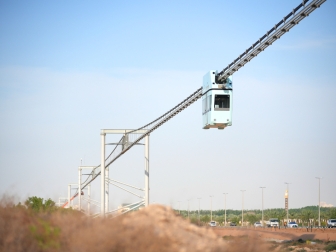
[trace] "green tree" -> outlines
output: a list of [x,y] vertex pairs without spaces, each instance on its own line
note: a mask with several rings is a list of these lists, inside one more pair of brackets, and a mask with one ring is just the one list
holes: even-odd
[[49,199],[45,201],[43,200],[45,199],[34,196],[33,197],[29,197],[24,203],[27,208],[30,209],[34,211],[50,211],[56,209],[55,204],[56,203],[49,198]]
[[202,221],[200,222],[206,223],[210,222],[210,216],[208,215],[203,215],[204,216],[201,216],[200,220]]
[[279,221],[279,225],[281,225],[281,221],[282,223],[286,216],[287,215],[285,210],[279,210],[281,211],[277,211],[276,214],[276,219],[277,217]]
[[300,217],[302,218],[300,219],[304,222],[303,223],[307,224],[307,227],[310,223],[310,220],[313,219],[317,218],[316,217],[316,213],[312,212],[314,211],[308,210],[303,210]]
[[328,213],[327,215],[329,219],[336,219],[336,208],[331,208],[328,212]]
[[230,218],[230,222],[233,222],[237,224],[238,225],[241,219],[239,216],[234,216]]
[[244,215],[244,221],[245,219],[252,225],[256,222],[260,220],[260,218],[258,218],[258,216],[254,214],[248,214]]

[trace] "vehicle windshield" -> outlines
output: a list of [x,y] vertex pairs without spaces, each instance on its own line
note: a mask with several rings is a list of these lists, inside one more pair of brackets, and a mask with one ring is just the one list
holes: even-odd
[[215,221],[212,221],[209,223],[214,224],[215,224]]
[[215,95],[215,99],[214,106],[215,109],[229,109],[230,107],[230,96],[228,95]]
[[331,222],[336,222],[336,219],[332,219],[332,220],[329,221]]
[[278,220],[269,220],[272,222],[278,222]]
[[296,224],[296,222],[291,222],[288,224]]

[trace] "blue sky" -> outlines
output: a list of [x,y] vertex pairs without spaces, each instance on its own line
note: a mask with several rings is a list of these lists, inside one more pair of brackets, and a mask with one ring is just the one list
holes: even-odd
[[[0,192],[17,195],[20,200],[32,195],[56,199],[67,194],[67,184],[77,182],[77,168],[82,158],[85,165],[98,165],[100,155],[100,128],[137,128],[161,115],[201,87],[203,75],[211,69],[221,70],[293,9],[300,1],[243,1],[127,1],[101,1],[97,2],[79,1],[0,1],[0,162],[2,174],[0,178]],[[336,34],[335,2],[329,0],[233,76],[234,89],[233,126],[224,130],[202,130],[201,101],[197,102],[150,135],[151,201],[178,207],[177,201],[183,201],[186,209],[186,199],[192,199],[191,208],[197,208],[197,198],[201,196],[201,208],[210,208],[209,195],[214,195],[213,208],[223,208],[223,192],[228,192],[227,207],[237,209],[241,207],[241,189],[245,189],[245,208],[253,209],[261,206],[261,186],[265,186],[265,208],[284,207],[285,182],[291,182],[289,207],[300,207],[317,204],[318,190],[316,176],[322,176],[321,200],[336,206],[335,190],[336,136],[334,126],[336,122],[335,78]],[[137,147],[121,158],[111,170],[111,177],[143,186],[143,149]],[[135,199],[122,193],[115,188],[111,188],[111,208]],[[93,195],[99,200],[98,180]]]

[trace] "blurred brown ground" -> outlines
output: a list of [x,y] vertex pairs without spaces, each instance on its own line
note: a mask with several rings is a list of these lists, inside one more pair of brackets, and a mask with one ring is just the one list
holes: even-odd
[[13,207],[0,207],[0,251],[84,251],[137,251],[141,252],[162,251],[176,251],[180,252],[195,251],[269,251],[270,244],[263,241],[264,236],[260,235],[260,231],[248,230],[248,238],[242,233],[234,239],[228,240],[221,237],[237,234],[241,231],[233,229],[223,230],[218,228],[198,227],[181,218],[171,208],[159,205],[152,205],[139,211],[127,214],[117,218],[93,219],[88,218],[77,211],[60,211],[36,213],[23,208]]
[[270,239],[285,240],[290,240],[295,241],[299,239],[306,240],[319,240],[327,242],[328,241],[336,241],[336,229],[312,229],[312,231],[309,229],[308,233],[306,228],[289,228],[285,229],[285,228],[276,229],[268,228],[264,229],[260,228],[250,228],[246,229],[232,228],[215,228],[214,232],[220,236],[233,236],[233,237],[245,235],[251,235],[253,234],[258,237],[264,240]]

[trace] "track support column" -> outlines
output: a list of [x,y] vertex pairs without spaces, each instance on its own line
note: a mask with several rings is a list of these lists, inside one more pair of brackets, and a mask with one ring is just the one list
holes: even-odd
[[101,134],[101,213],[100,215],[103,219],[105,216],[105,178],[105,137],[106,135],[104,131],[102,131]]
[[146,135],[145,138],[145,206],[146,208],[149,204],[149,135]]
[[70,204],[71,190],[71,186],[69,183],[68,188],[68,207],[66,208],[70,208]]
[[81,183],[82,169],[80,166],[78,169],[78,177],[79,175],[78,184],[78,210],[81,211]]
[[105,213],[108,213],[109,209],[109,180],[108,182],[109,176],[109,167],[107,167],[105,171],[105,177],[106,175],[105,184]]
[[90,199],[91,191],[91,182],[88,186],[88,215],[89,217],[91,213],[90,212],[90,203],[91,197]]

